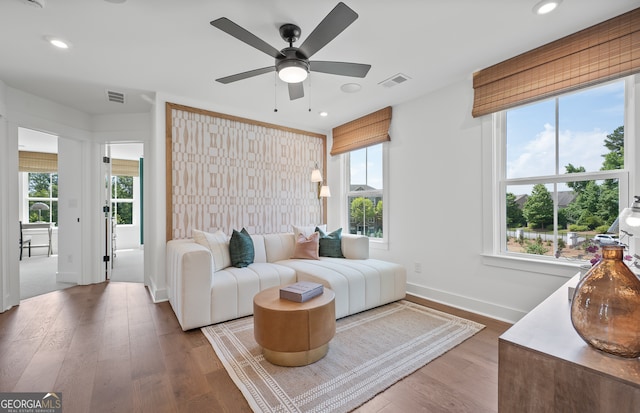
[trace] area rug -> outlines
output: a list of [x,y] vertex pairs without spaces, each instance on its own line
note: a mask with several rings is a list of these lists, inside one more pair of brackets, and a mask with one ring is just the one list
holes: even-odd
[[253,332],[253,316],[202,328],[203,332],[210,342],[231,377],[249,403],[254,412],[349,412],[400,380],[480,331],[484,326],[474,322],[403,300],[337,320],[336,335],[330,342],[328,354],[322,359],[310,365],[301,367],[282,367],[273,365],[264,359],[259,345],[255,342]]

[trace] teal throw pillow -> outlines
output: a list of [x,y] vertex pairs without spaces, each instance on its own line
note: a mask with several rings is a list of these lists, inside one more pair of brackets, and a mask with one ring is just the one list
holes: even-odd
[[320,234],[319,245],[319,256],[325,257],[344,258],[341,248],[341,235],[342,227],[328,234],[321,229],[317,227],[314,230]]
[[229,249],[232,266],[239,268],[247,267],[249,265],[253,263],[255,255],[253,241],[244,227],[240,232],[234,230],[229,243]]

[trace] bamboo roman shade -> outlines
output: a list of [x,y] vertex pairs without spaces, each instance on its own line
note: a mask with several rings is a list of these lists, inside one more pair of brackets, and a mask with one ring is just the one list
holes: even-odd
[[333,129],[333,142],[330,154],[336,155],[391,140],[388,132],[392,115],[392,107],[387,107],[337,127]]
[[48,173],[57,172],[58,160],[58,155],[54,153],[47,153],[24,151],[19,151],[19,163],[18,168],[19,172]]
[[640,8],[639,8],[530,51],[475,73],[473,77],[473,85],[475,93],[472,115],[477,117],[575,89],[640,72]]
[[131,176],[135,177],[139,176],[139,161],[134,160],[112,159],[111,172],[111,176]]
[[[54,153],[48,153],[24,151],[19,151],[19,172],[44,173],[55,173],[58,169],[58,154]],[[134,160],[112,159],[112,170],[110,174],[120,176],[139,176],[139,161]]]

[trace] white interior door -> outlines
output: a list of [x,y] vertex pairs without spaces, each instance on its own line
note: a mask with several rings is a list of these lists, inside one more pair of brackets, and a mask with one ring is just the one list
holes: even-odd
[[143,190],[143,144],[138,142],[118,142],[109,144],[111,160],[111,199],[114,235],[112,241],[114,252],[112,266],[111,280],[122,282],[144,282],[144,253],[142,231],[143,216],[142,212],[143,202],[142,194]]
[[103,154],[102,171],[101,176],[103,180],[103,212],[104,238],[103,242],[104,246],[104,253],[103,258],[105,277],[106,280],[110,280],[113,267],[114,253],[114,230],[111,210],[112,206],[111,168],[111,153],[109,144],[103,145]]

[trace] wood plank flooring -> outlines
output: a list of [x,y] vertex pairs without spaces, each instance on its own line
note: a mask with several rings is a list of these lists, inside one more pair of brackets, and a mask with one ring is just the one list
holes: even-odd
[[[109,282],[85,286],[78,286],[23,300],[20,305],[0,314],[0,392],[62,392],[64,412],[251,412],[249,406],[226,372],[209,343],[199,329],[186,332],[182,331],[168,302],[153,304],[143,284]],[[452,313],[485,324],[486,328],[476,335],[393,386],[355,411],[359,413],[413,411],[436,412],[497,412],[497,385],[498,337],[511,325],[415,298],[407,297],[412,301]]]

